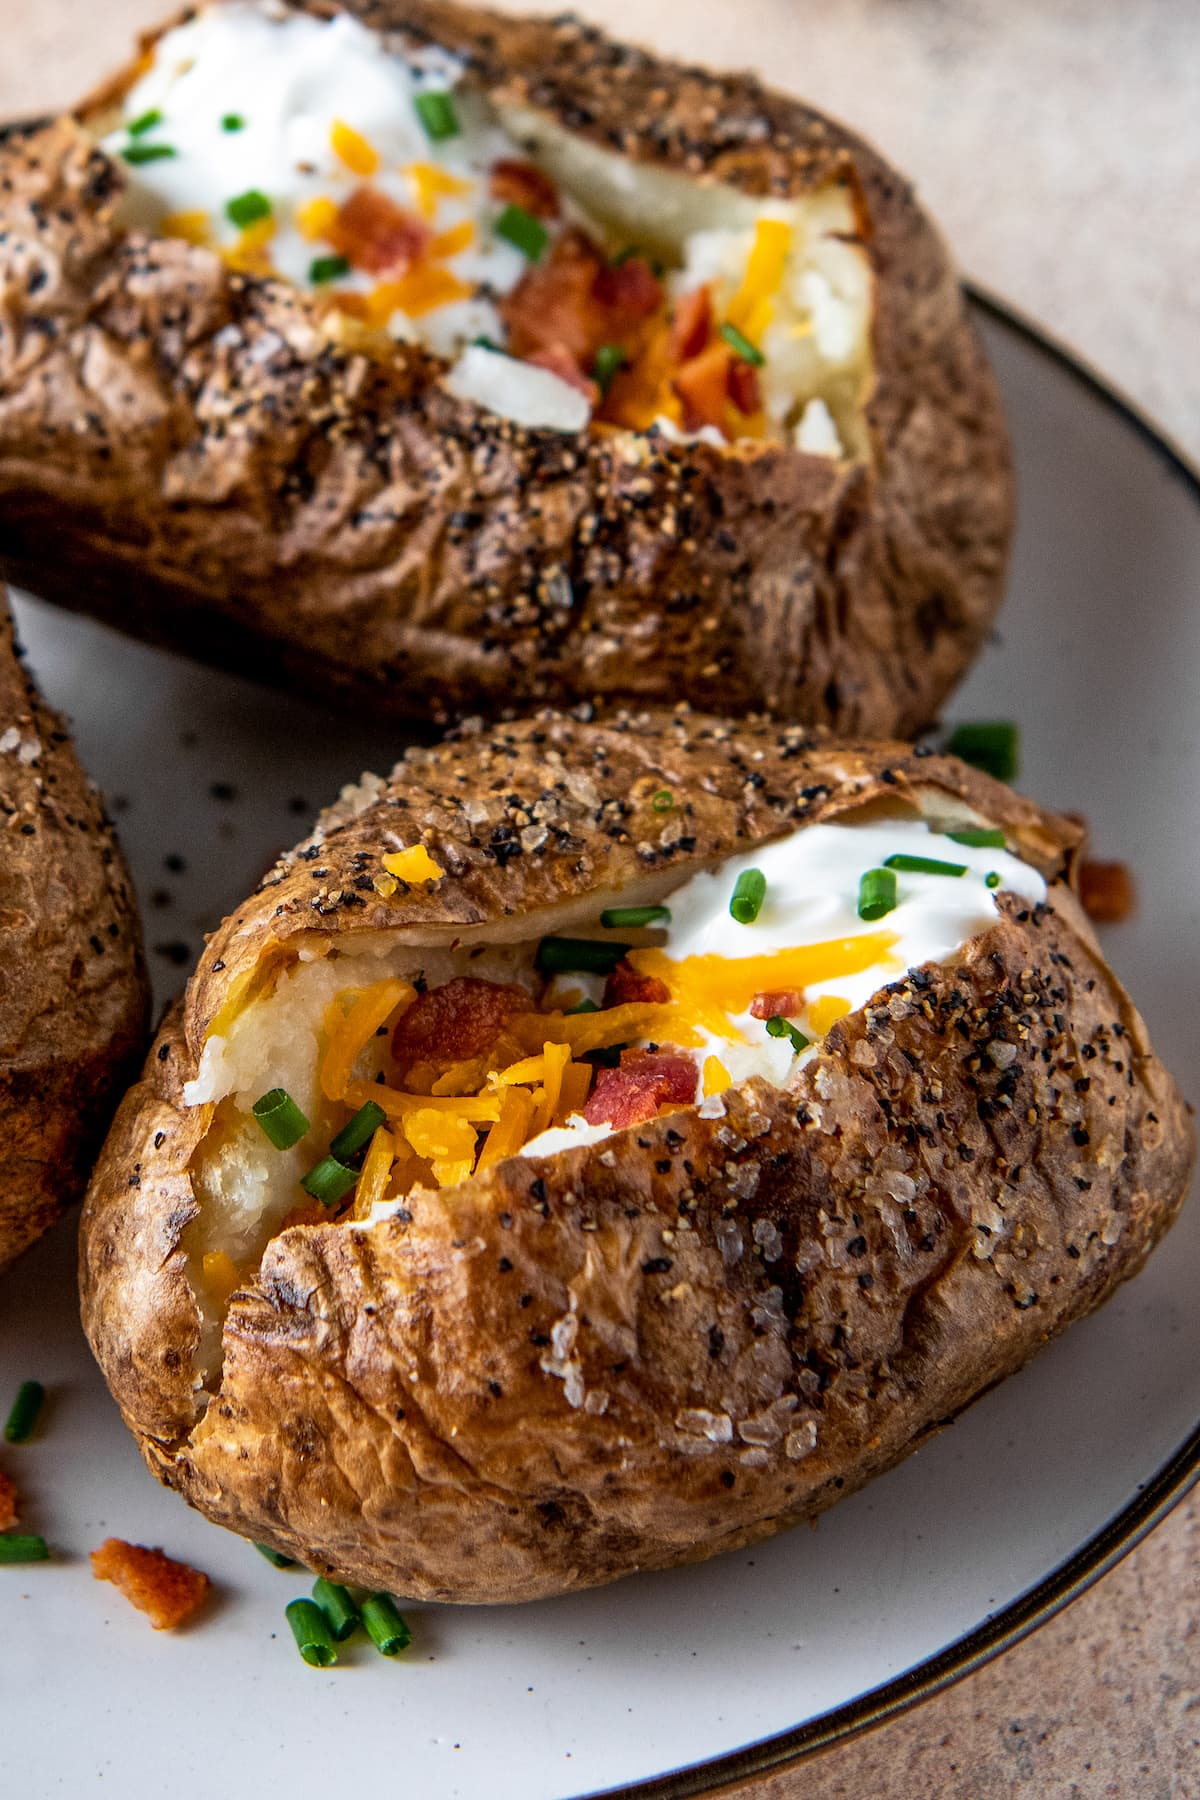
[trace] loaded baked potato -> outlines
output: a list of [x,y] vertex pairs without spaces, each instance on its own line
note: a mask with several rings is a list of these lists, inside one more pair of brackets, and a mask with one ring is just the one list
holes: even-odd
[[813,1515],[893,1462],[1136,1270],[1181,1203],[1193,1153],[1188,1113],[1084,918],[1068,879],[1080,831],[955,760],[888,743],[835,744],[794,727],[728,723],[679,711],[587,723],[552,713],[410,754],[388,781],[364,777],[217,933],[116,1120],[86,1201],[81,1256],[84,1324],[151,1470],[213,1519],[347,1581],[456,1602],[525,1600],[715,1553]]
[[33,1242],[81,1194],[118,1097],[134,1075],[147,1039],[148,998],[137,915],[129,878],[99,797],[78,763],[63,721],[47,707],[20,661],[8,605],[0,589],[0,975],[0,1130],[6,1150],[0,1164],[0,1268]]
[[211,660],[388,712],[436,719],[600,696],[676,700],[905,735],[927,723],[982,641],[1001,593],[1011,519],[1010,459],[996,393],[944,245],[899,176],[852,134],[750,79],[667,65],[570,19],[520,20],[431,0],[289,4],[207,4],[148,44],[140,61],[76,117],[11,131],[0,149],[0,569],[36,591]]

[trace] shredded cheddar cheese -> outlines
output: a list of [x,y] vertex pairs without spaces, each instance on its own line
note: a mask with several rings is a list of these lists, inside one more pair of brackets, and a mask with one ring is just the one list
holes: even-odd
[[375,174],[380,166],[380,158],[378,153],[365,137],[343,121],[335,119],[330,132],[330,143],[335,155],[355,174],[365,177]]
[[742,285],[730,304],[727,315],[729,323],[756,342],[771,318],[771,304],[781,284],[793,238],[793,227],[786,221],[763,217],[756,224],[754,241]]
[[198,247],[207,246],[211,241],[211,221],[209,213],[202,210],[190,210],[171,214],[163,219],[160,229],[163,235],[182,240]]
[[410,1005],[416,996],[416,990],[406,981],[395,979],[377,983],[362,991],[341,1021],[331,1033],[320,1074],[321,1091],[329,1100],[345,1099],[354,1063],[366,1045],[399,1007]]
[[339,208],[333,200],[326,196],[318,196],[302,205],[296,212],[296,224],[302,235],[310,242],[328,238],[338,216]]
[[719,1058],[714,1055],[710,1055],[705,1058],[702,1071],[702,1079],[703,1093],[705,1097],[724,1092],[731,1084],[732,1079],[729,1072]]
[[851,1009],[849,1001],[834,994],[818,998],[809,1010],[808,1019],[817,1035],[823,1037],[839,1020],[847,1015]]
[[444,871],[423,844],[417,844],[402,851],[383,855],[382,861],[385,871],[398,880],[410,885],[425,881],[437,881],[443,879]]
[[472,246],[475,240],[476,232],[474,224],[468,220],[464,220],[456,226],[434,237],[428,245],[428,254],[433,258],[443,260],[450,259],[460,254]]
[[452,175],[448,171],[430,163],[418,162],[408,166],[405,171],[413,186],[417,208],[425,219],[431,220],[436,216],[439,200],[443,197],[461,197],[470,191],[471,183]]
[[374,1133],[364,1161],[355,1194],[355,1211],[357,1216],[367,1216],[375,1204],[383,1199],[395,1159],[396,1148],[394,1135],[381,1125]]
[[203,1254],[202,1267],[204,1283],[215,1300],[224,1305],[238,1286],[240,1278],[237,1268],[232,1259],[224,1250]]

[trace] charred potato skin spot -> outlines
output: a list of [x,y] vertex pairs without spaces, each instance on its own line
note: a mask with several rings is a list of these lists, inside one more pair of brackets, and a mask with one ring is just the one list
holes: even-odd
[[129,877],[98,794],[78,764],[65,723],[47,707],[22,664],[6,599],[0,589],[0,737],[9,747],[0,752],[0,1116],[5,1152],[0,1171],[0,1268],[14,1259],[79,1198],[119,1094],[135,1071],[148,1032],[148,997],[139,923]]
[[904,181],[863,142],[798,102],[770,93],[749,77],[677,68],[568,20],[519,20],[445,5],[358,3],[348,7],[372,27],[455,49],[497,99],[537,108],[603,148],[766,197],[794,198],[833,182],[850,187],[875,275],[874,388],[865,405],[870,464],[838,463],[775,444],[722,450],[646,437],[637,456],[622,433],[594,432],[585,439],[522,430],[454,402],[439,385],[440,363],[402,345],[377,358],[329,342],[305,298],[277,283],[231,275],[211,252],[124,232],[114,220],[124,178],[68,119],[11,135],[0,147],[7,230],[0,247],[0,278],[12,299],[0,337],[0,569],[48,596],[215,663],[396,713],[444,719],[593,697],[771,711],[852,731],[909,734],[926,725],[983,640],[1001,595],[1012,516],[1012,473],[997,393],[944,247]]
[[[959,764],[900,745],[844,744],[754,720],[738,727],[680,712],[619,715],[601,724],[550,714],[411,754],[389,783],[345,796],[223,927],[121,1113],[89,1196],[83,1234],[85,1323],[110,1383],[153,1471],[211,1517],[346,1579],[447,1601],[532,1599],[744,1545],[818,1511],[892,1463],[1138,1268],[1183,1197],[1193,1150],[1187,1110],[1099,951],[1067,881],[1080,830]],[[454,1190],[410,1197],[409,1214],[369,1229],[299,1226],[277,1236],[228,1309],[221,1387],[201,1419],[187,1356],[166,1367],[166,1337],[194,1345],[196,1307],[178,1245],[188,1205],[180,1169],[199,1135],[179,1092],[238,972],[314,931],[434,928],[524,916],[629,884],[654,860],[679,869],[896,795],[934,808],[950,802],[1001,826],[1052,885],[1045,907],[1002,897],[1002,915],[953,968],[917,970],[838,1026],[792,1093],[755,1083],[727,1094],[724,1116],[668,1115],[570,1156],[510,1161]],[[382,904],[354,883],[389,827],[428,844],[448,878]],[[550,819],[545,844],[498,860],[496,831],[541,807]],[[605,836],[615,802],[644,793],[648,808]],[[489,796],[497,813],[472,825],[455,796]],[[647,796],[668,787],[680,817],[650,814]],[[138,1160],[151,1176],[131,1190],[126,1171]]]

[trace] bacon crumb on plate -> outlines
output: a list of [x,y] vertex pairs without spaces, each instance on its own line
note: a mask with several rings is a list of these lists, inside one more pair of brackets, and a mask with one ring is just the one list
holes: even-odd
[[1130,918],[1136,909],[1136,890],[1132,875],[1127,865],[1119,861],[1108,862],[1084,860],[1079,867],[1078,883],[1080,899],[1086,913],[1096,923],[1120,923]]
[[92,1572],[96,1579],[111,1581],[132,1604],[147,1615],[156,1630],[173,1629],[187,1621],[205,1600],[211,1585],[208,1575],[170,1558],[160,1550],[132,1544],[110,1537],[101,1547],[91,1553]]
[[0,1531],[6,1531],[16,1524],[18,1519],[17,1491],[14,1483],[8,1475],[0,1470]]

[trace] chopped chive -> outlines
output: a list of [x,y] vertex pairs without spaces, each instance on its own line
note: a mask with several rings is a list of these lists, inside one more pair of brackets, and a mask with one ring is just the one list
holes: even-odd
[[585,997],[568,1009],[564,1016],[571,1016],[596,1012],[600,1010],[597,1002],[590,998]]
[[625,247],[610,259],[610,266],[619,267],[634,259],[640,259],[646,262],[656,279],[661,279],[665,272],[664,264],[657,258],[649,254],[642,245],[632,244]]
[[931,858],[898,853],[886,858],[883,867],[903,872],[922,873],[952,877],[962,877],[967,871],[968,865],[953,863]]
[[664,905],[647,905],[639,907],[609,908],[601,912],[600,923],[605,928],[643,928],[658,925],[668,925],[671,921],[671,911]]
[[358,1607],[346,1588],[319,1577],[313,1586],[313,1598],[321,1608],[335,1641],[341,1642],[350,1637],[362,1622]]
[[618,371],[627,361],[626,353],[619,344],[604,344],[597,350],[594,362],[593,372],[602,395],[607,393]]
[[1016,725],[1009,721],[965,722],[954,729],[946,747],[948,752],[1002,781],[1011,781],[1016,777],[1018,770],[1019,733]]
[[472,347],[480,347],[496,354],[507,354],[501,345],[485,334],[479,334],[470,340]]
[[512,244],[532,262],[538,262],[546,249],[550,235],[543,223],[523,208],[515,204],[508,204],[496,219],[494,228],[497,235]]
[[175,158],[178,154],[172,146],[159,143],[133,142],[123,148],[120,154],[125,161],[132,165],[140,165],[162,160]]
[[245,128],[245,121],[244,116],[236,113],[228,113],[222,116],[221,123],[222,129],[227,133],[239,132]]
[[881,918],[894,909],[897,903],[897,887],[895,874],[888,868],[876,868],[865,871],[860,882],[857,910],[859,917],[865,921],[873,921]]
[[49,1550],[44,1538],[35,1534],[0,1534],[0,1564],[14,1564],[48,1560]]
[[28,1441],[33,1431],[44,1401],[45,1391],[41,1383],[30,1379],[21,1383],[7,1419],[4,1431],[5,1441],[11,1444],[20,1444]]
[[162,122],[163,115],[160,109],[155,108],[145,112],[128,124],[126,128],[130,137],[137,138],[148,132]]
[[308,1665],[316,1667],[329,1667],[337,1662],[337,1654],[327,1619],[319,1606],[313,1600],[302,1598],[291,1601],[285,1609],[285,1614],[302,1658]]
[[385,1593],[375,1593],[362,1602],[361,1619],[376,1647],[385,1657],[394,1655],[411,1644],[411,1633],[405,1621],[398,1611],[391,1596]]
[[671,811],[674,805],[674,796],[672,790],[664,788],[657,791],[652,798],[652,809],[658,813],[665,813]]
[[284,1569],[298,1566],[295,1560],[258,1541],[253,1541],[253,1547],[270,1563],[276,1568]]
[[720,327],[719,335],[735,352],[739,357],[750,365],[758,367],[763,365],[765,361],[763,353],[732,324],[725,322]]
[[381,1107],[373,1101],[368,1101],[357,1111],[330,1143],[330,1155],[344,1164],[360,1150],[364,1149],[380,1126],[385,1123],[386,1115]]
[[229,200],[225,208],[226,215],[234,225],[242,229],[272,215],[272,204],[269,198],[259,190],[251,189]]
[[324,284],[345,277],[350,271],[351,265],[348,259],[342,255],[333,254],[316,258],[310,263],[309,278],[314,285]]
[[452,97],[447,91],[430,91],[418,94],[414,101],[415,109],[429,138],[435,143],[458,135],[461,129]]
[[628,950],[629,944],[563,937],[552,936],[541,939],[535,958],[535,967],[543,974],[586,972],[601,974],[610,974]]
[[990,871],[985,878],[985,885],[988,889],[993,890],[998,889],[1001,884],[1001,877],[999,873],[995,871]]
[[728,906],[730,914],[739,924],[748,925],[754,923],[759,916],[766,894],[766,879],[760,870],[753,868],[740,873]]
[[301,1185],[304,1190],[326,1207],[331,1207],[339,1203],[358,1181],[358,1172],[347,1167],[331,1154],[323,1158],[302,1178]]
[[953,841],[965,847],[980,848],[996,848],[1003,849],[1007,846],[1004,832],[997,828],[974,828],[945,834]]
[[793,1051],[797,1053],[810,1046],[811,1040],[781,1015],[773,1015],[766,1022],[766,1031],[771,1037],[778,1038],[787,1037],[791,1040]]
[[253,1116],[274,1147],[280,1150],[291,1149],[310,1129],[310,1122],[284,1088],[278,1087],[263,1094],[252,1106]]

